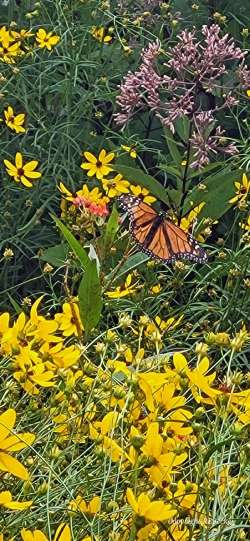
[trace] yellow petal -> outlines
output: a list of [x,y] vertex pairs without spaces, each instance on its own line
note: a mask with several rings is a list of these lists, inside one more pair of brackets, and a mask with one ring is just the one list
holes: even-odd
[[16,413],[14,409],[10,409],[0,415],[0,450],[2,441],[3,440],[7,437],[9,433],[13,428],[15,424],[16,418]]
[[33,501],[31,500],[29,501],[22,502],[14,501],[10,502],[10,503],[5,505],[8,509],[15,510],[23,510],[28,508],[32,505]]
[[23,163],[22,154],[19,152],[16,153],[15,162],[17,169],[21,169],[23,167]]
[[11,491],[4,491],[0,492],[0,505],[3,505],[7,503],[11,502],[12,498],[12,496],[10,492]]
[[25,467],[15,458],[2,452],[0,452],[0,470],[7,472],[8,472],[19,478],[24,480],[28,480],[29,478],[29,474]]
[[34,170],[37,166],[38,165],[38,161],[34,160],[31,161],[25,164],[23,168],[25,172],[29,171],[29,172]]
[[84,152],[84,156],[88,162],[93,163],[91,164],[95,164],[97,163],[97,159],[92,153],[88,152]]
[[132,508],[135,512],[136,514],[138,511],[138,505],[132,490],[129,488],[127,488],[126,495],[127,501]]
[[54,541],[71,541],[71,534],[70,529],[68,525],[64,523],[63,523],[59,525],[57,529],[54,537]]
[[6,450],[9,452],[17,451],[21,450],[26,447],[29,446],[33,443],[35,439],[35,435],[34,435],[30,433],[19,433],[21,434],[13,435],[5,439],[1,446],[1,449]]
[[33,541],[34,539],[33,533],[29,530],[27,530],[24,528],[22,528],[20,532],[21,536],[23,541]]
[[185,371],[184,372],[188,369],[188,367],[187,361],[184,355],[180,353],[174,353],[173,358],[173,363],[178,373],[180,373],[181,371]]

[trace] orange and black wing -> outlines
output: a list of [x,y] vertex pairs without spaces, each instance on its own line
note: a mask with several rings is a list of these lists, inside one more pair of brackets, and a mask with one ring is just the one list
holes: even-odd
[[135,241],[142,251],[154,258],[158,259],[166,263],[170,263],[179,259],[186,259],[203,263],[207,261],[207,255],[192,236],[181,229],[181,228],[167,220],[164,214],[158,214],[155,210],[138,198],[128,195],[121,195],[118,200],[124,210],[128,212],[130,220],[130,231]]

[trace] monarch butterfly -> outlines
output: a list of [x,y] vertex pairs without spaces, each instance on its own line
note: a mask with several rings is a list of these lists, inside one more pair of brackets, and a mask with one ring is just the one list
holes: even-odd
[[207,255],[192,236],[173,223],[168,220],[164,212],[158,213],[150,206],[142,201],[139,197],[135,197],[130,195],[121,195],[118,199],[121,208],[128,213],[130,221],[130,231],[133,238],[140,249],[142,251],[154,258],[169,263],[182,258],[202,263],[207,262]]

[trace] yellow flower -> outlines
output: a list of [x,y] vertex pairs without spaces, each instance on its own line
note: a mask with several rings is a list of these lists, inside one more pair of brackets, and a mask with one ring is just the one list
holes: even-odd
[[249,230],[250,232],[250,215],[249,215],[246,222],[244,223],[240,222],[239,224],[242,229],[248,232]]
[[112,36],[107,34],[106,33],[106,29],[103,27],[98,27],[94,26],[93,28],[92,26],[91,34],[94,38],[103,43],[109,43],[111,40],[112,42]]
[[28,433],[12,434],[16,419],[16,413],[14,409],[9,409],[0,415],[0,471],[7,472],[23,480],[28,480],[29,474],[25,467],[15,458],[10,453],[21,450],[31,445],[35,439],[35,435]]
[[69,507],[72,511],[80,512],[85,514],[94,515],[100,511],[101,507],[101,498],[98,496],[94,496],[90,502],[88,503],[81,497],[83,496],[78,495],[75,499],[70,502]]
[[135,284],[131,285],[132,279],[132,274],[128,274],[124,285],[119,286],[113,291],[106,292],[105,295],[111,298],[115,299],[125,297],[125,296],[133,294],[136,290],[138,286],[135,286]]
[[107,154],[103,148],[99,154],[97,159],[93,154],[89,152],[84,152],[84,156],[88,162],[84,162],[81,164],[81,168],[88,171],[87,174],[89,177],[96,176],[98,180],[101,180],[103,177],[108,175],[112,170],[109,164],[114,160],[115,154],[111,152]]
[[234,338],[230,340],[230,348],[234,350],[235,351],[241,351],[245,344],[249,341],[250,341],[250,336],[244,324],[241,329],[240,329],[238,333],[236,333]]
[[48,32],[48,33],[43,29],[42,28],[37,31],[36,35],[36,39],[39,48],[47,48],[50,52],[54,46],[60,41],[60,37],[56,35],[52,35],[52,32]]
[[238,181],[234,183],[234,184],[236,188],[236,195],[228,201],[230,202],[228,203],[232,203],[232,204],[241,202],[246,200],[250,189],[250,182],[247,177],[248,176],[244,173],[243,173],[241,181]]
[[249,88],[246,92],[248,97],[250,97],[250,90]]
[[150,289],[150,290],[153,294],[157,294],[161,291],[162,287],[160,284],[157,284],[153,286]]
[[184,462],[188,456],[186,452],[184,452],[178,455],[170,451],[164,452],[164,441],[162,437],[159,433],[159,424],[155,422],[149,425],[144,445],[142,447],[143,454],[147,457],[153,459],[153,465],[145,470],[149,476],[151,481],[161,488],[163,483],[169,482],[172,474],[176,471],[175,468]]
[[8,64],[12,64],[15,63],[14,57],[15,59],[18,55],[22,54],[22,52],[20,48],[21,43],[20,41],[16,42],[13,43],[13,40],[7,31],[4,36],[0,37],[1,42],[0,43],[0,61],[4,62]]
[[[33,530],[33,531],[22,528],[20,533],[23,541],[48,541],[48,539],[46,535],[40,530]],[[61,523],[58,527],[56,531],[52,541],[71,541],[71,534],[70,529],[68,525],[64,523]]]
[[2,506],[8,509],[19,511],[20,510],[24,510],[28,508],[32,505],[33,502],[31,500],[22,502],[17,501],[13,501],[11,493],[8,491],[3,491],[1,492],[0,493],[0,507]]
[[177,484],[177,489],[174,493],[174,498],[179,501],[178,502],[181,507],[186,509],[190,509],[195,506],[198,494],[198,485],[194,483],[186,482],[185,483],[181,480],[179,480]]
[[156,201],[156,198],[155,197],[150,195],[149,190],[148,190],[145,188],[138,185],[134,185],[130,184],[130,190],[134,196],[139,197],[146,203],[150,205],[151,204]]
[[15,158],[15,164],[13,164],[7,160],[4,160],[4,163],[7,169],[9,176],[13,177],[16,182],[21,182],[24,186],[28,187],[32,187],[32,183],[30,181],[41,177],[41,173],[35,170],[39,162],[35,160],[29,162],[25,164],[23,162],[23,157],[21,153],[17,151]]
[[121,149],[124,150],[129,153],[130,157],[134,159],[137,157],[137,153],[135,149],[135,147],[131,146],[121,145]]
[[61,330],[64,336],[71,336],[73,335],[78,336],[82,336],[83,327],[80,316],[79,307],[75,302],[67,302],[63,304],[62,310],[63,308],[63,313],[59,313],[55,315],[55,320],[58,322],[60,330]]
[[109,198],[113,198],[120,195],[124,193],[129,193],[129,183],[128,181],[123,179],[121,174],[117,174],[114,178],[110,179],[102,179],[102,183],[103,187]]
[[17,133],[23,133],[26,131],[24,127],[23,126],[25,119],[25,115],[26,114],[22,113],[15,115],[12,107],[8,106],[7,110],[4,110],[5,122],[8,127],[12,130],[13,130]]
[[158,500],[151,502],[149,496],[144,492],[139,495],[137,500],[132,490],[128,487],[126,494],[127,500],[136,515],[143,517],[147,520],[153,522],[169,520],[171,518],[177,513],[169,504],[165,504],[162,500]]
[[49,387],[53,387],[55,384],[54,380],[55,375],[52,371],[47,369],[46,365],[39,356],[38,352],[34,351],[28,346],[20,348],[20,353],[15,356],[15,370],[13,374],[14,377],[20,384],[27,393],[34,395],[39,393],[37,385],[45,388]]

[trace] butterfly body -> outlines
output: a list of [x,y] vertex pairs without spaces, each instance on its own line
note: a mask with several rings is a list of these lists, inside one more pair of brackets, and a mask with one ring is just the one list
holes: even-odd
[[165,213],[157,213],[154,209],[137,197],[129,195],[122,195],[118,198],[118,202],[124,211],[128,212],[130,223],[130,232],[138,247],[149,256],[167,263],[171,263],[179,259],[186,259],[197,262],[204,263],[207,261],[207,255],[192,236],[173,223],[168,220]]

